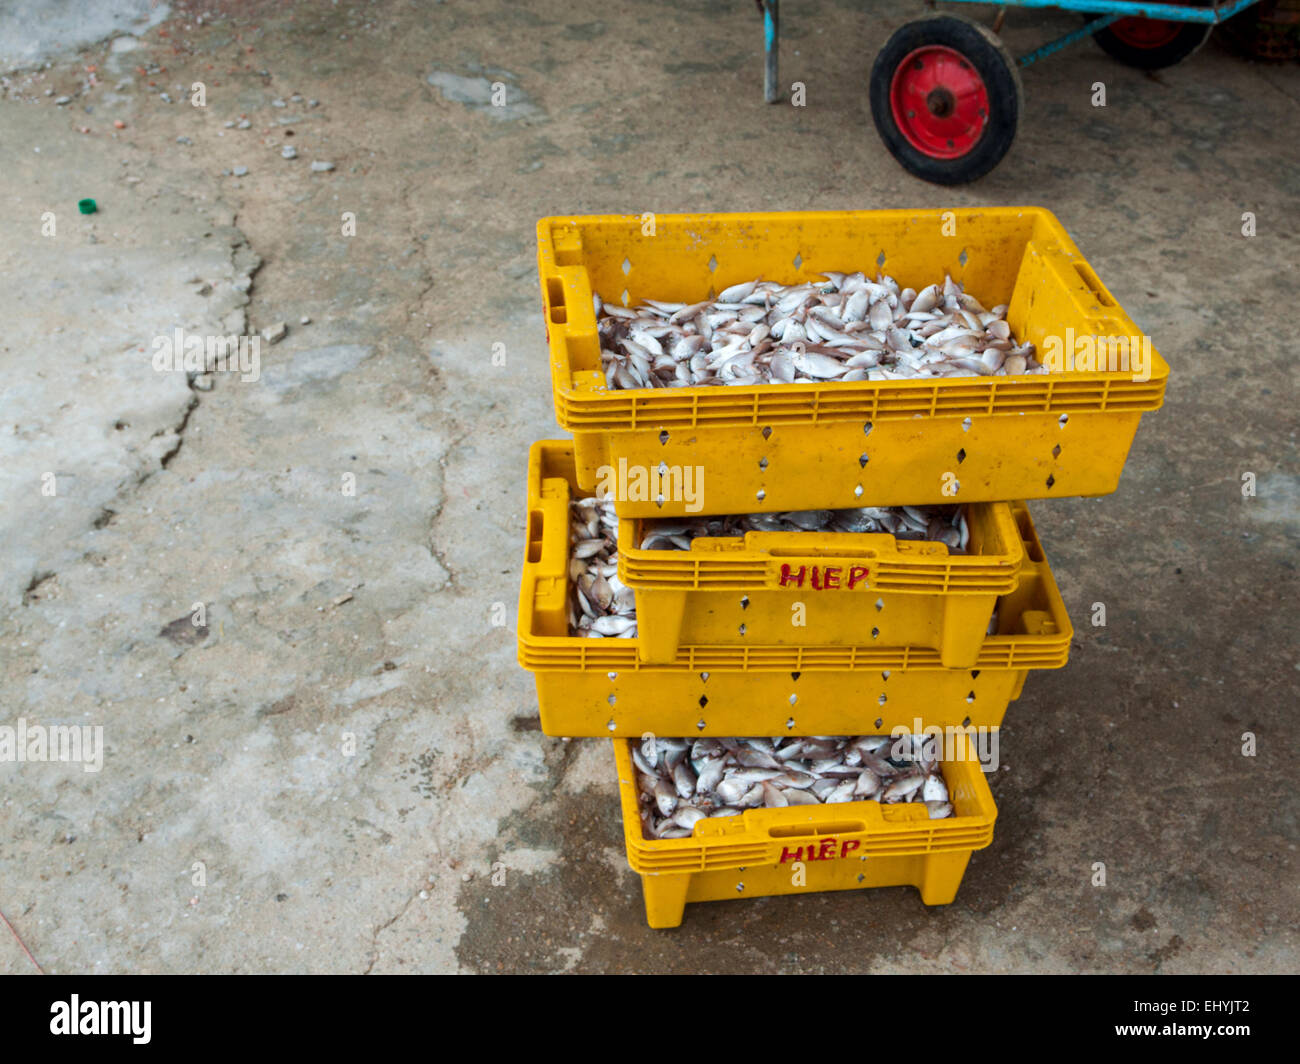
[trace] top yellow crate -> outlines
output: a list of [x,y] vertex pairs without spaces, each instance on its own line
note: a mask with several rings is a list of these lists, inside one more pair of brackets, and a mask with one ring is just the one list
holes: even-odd
[[[553,217],[538,222],[539,264],[557,419],[574,437],[579,481],[585,491],[609,490],[621,517],[667,516],[1107,494],[1115,489],[1141,414],[1161,406],[1169,368],[1099,280],[1052,213],[1039,207],[950,210]],[[816,280],[824,270],[882,272],[917,290],[950,275],[986,306],[1008,304],[1007,320],[1016,338],[1063,357],[1062,371],[1018,376],[610,390],[602,372],[593,295],[631,305],[646,299],[693,302],[755,277],[787,284]]]

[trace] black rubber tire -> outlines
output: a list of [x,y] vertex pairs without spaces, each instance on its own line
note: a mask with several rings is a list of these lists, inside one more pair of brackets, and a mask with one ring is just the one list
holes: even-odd
[[[1144,48],[1133,45],[1116,36],[1110,27],[1099,30],[1093,36],[1099,46],[1109,55],[1128,66],[1145,70],[1159,70],[1178,64],[1199,50],[1209,38],[1214,27],[1210,24],[1184,23],[1179,25],[1178,34],[1169,42],[1153,48]],[[1194,0],[1188,6],[1210,6],[1203,0]],[[1101,16],[1085,16],[1087,21],[1092,21]]]
[[[929,15],[904,25],[893,34],[877,56],[870,75],[869,96],[874,123],[885,146],[904,168],[922,180],[949,186],[973,182],[993,169],[1008,152],[1016,135],[1024,94],[1016,62],[992,31],[965,16],[943,13]],[[896,68],[913,50],[928,45],[944,45],[962,54],[984,81],[989,99],[988,115],[981,137],[969,152],[955,159],[939,159],[926,154],[911,144],[895,122],[890,104],[890,90]]]

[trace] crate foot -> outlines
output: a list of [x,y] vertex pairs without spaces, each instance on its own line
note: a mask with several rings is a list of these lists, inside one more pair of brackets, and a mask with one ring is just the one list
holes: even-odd
[[996,595],[954,595],[947,596],[944,605],[942,639],[940,649],[941,661],[945,668],[968,669],[975,666],[986,635],[989,622],[997,599]]
[[668,928],[680,926],[683,918],[686,897],[691,878],[689,874],[676,875],[648,875],[642,877],[644,901],[648,924],[652,928]]
[[1028,670],[1023,670],[1018,673],[1009,697],[1009,701],[1014,701],[1018,699],[1022,693],[1025,681],[1028,674]]
[[971,850],[953,853],[931,854],[926,856],[924,873],[921,881],[918,885],[923,903],[928,906],[949,904],[954,900],[970,858]]
[[686,591],[647,590],[637,593],[637,632],[640,660],[647,663],[664,664],[673,662],[677,656],[685,609]]

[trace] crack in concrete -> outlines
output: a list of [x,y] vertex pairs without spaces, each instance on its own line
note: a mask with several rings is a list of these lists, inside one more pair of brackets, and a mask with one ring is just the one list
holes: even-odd
[[[160,457],[160,469],[167,469],[170,463],[180,451],[184,441],[184,433],[189,423],[192,414],[199,404],[198,394],[194,393],[191,397],[179,422],[168,430],[161,430],[155,433],[154,437],[170,433],[176,435],[176,442],[174,446]],[[147,473],[132,487],[138,487],[155,474]],[[193,381],[189,380],[188,385],[193,390]]]
[[[414,227],[408,225],[408,230],[411,234],[410,242],[420,256],[422,278],[428,282],[418,291],[411,302],[415,310],[420,310],[426,297],[433,291],[437,282],[435,273],[426,256],[427,242],[419,239],[415,234]],[[410,181],[399,187],[398,198],[408,219],[414,215],[410,201],[413,189]]]
[[438,497],[439,501],[430,518],[429,525],[430,536],[428,547],[431,554],[447,574],[448,580],[446,588],[457,594],[462,594],[464,589],[460,586],[456,572],[445,556],[447,552],[436,546],[437,530],[446,510],[447,488],[447,460],[473,432],[470,428],[464,428],[449,441],[438,458],[438,465],[440,480]]
[[379,935],[390,927],[405,915],[418,895],[418,891],[410,896],[399,911],[389,919],[375,928],[372,932],[370,948],[371,954],[369,962],[361,974],[368,975],[372,973],[373,969],[379,958],[378,939]]

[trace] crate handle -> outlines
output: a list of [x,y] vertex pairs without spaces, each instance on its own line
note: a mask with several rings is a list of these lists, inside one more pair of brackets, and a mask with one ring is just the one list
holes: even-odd
[[541,561],[544,539],[544,512],[539,509],[530,511],[528,515],[527,538],[527,560],[529,564],[536,564]]
[[868,829],[864,821],[844,820],[833,820],[831,821],[816,821],[804,824],[775,826],[768,829],[769,838],[793,838],[862,833]]
[[546,289],[548,318],[550,322],[557,324],[565,324],[567,320],[567,310],[565,302],[564,288],[562,280],[557,276],[546,277],[545,285]]
[[569,485],[560,478],[546,477],[541,480],[542,488],[540,506],[530,510],[528,515],[529,563],[539,564],[538,576],[555,578],[563,582],[567,579],[568,563],[568,529]]
[[876,558],[880,552],[874,549],[864,548],[853,550],[836,550],[826,549],[820,550],[805,546],[801,548],[789,547],[769,547],[763,552],[774,558],[795,558],[803,560],[810,564],[816,564],[830,560],[853,561]]
[[793,806],[755,810],[748,815],[759,818],[760,823],[753,826],[766,831],[770,838],[794,838],[836,834],[859,833],[868,830],[868,821],[881,822],[880,805],[876,802],[864,800],[851,803],[844,803],[836,810],[806,806]]
[[897,554],[898,540],[888,533],[834,533],[801,531],[797,532],[751,532],[746,533],[744,539],[748,548],[765,553],[771,557],[821,559],[875,559],[884,554]]
[[867,825],[861,821],[816,821],[812,823],[796,823],[767,829],[767,834],[776,839],[797,839],[809,835],[856,835],[867,830]]

